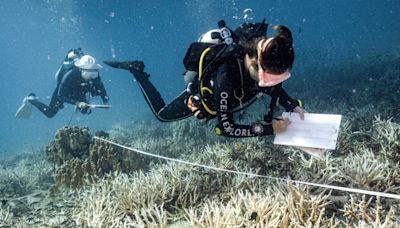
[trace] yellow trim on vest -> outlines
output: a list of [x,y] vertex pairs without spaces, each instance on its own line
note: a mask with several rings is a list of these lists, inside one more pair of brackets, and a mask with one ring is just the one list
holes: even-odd
[[203,106],[203,107],[209,114],[213,115],[217,115],[217,112],[209,108],[206,103],[202,100],[201,101],[201,102]]
[[[203,87],[203,82],[202,78],[203,74],[203,64],[205,56],[211,49],[212,48],[208,47],[202,53],[200,57],[199,66],[199,71],[200,89],[201,97],[203,97],[205,91],[210,92],[208,93],[213,94],[212,90],[211,89],[207,87]],[[201,103],[206,111],[210,114],[213,115],[217,115],[217,112],[208,107],[208,105],[203,101],[205,100],[201,99]]]
[[299,106],[301,109],[303,107],[302,102],[300,99],[297,99]]
[[199,80],[201,80],[203,68],[203,63],[205,55],[212,49],[209,47],[205,49],[202,53],[200,57],[199,66]]
[[201,90],[207,92],[211,94],[213,94],[213,92],[210,88],[206,87],[202,87]]
[[217,127],[215,128],[215,132],[217,135],[221,135],[222,133],[221,129]]

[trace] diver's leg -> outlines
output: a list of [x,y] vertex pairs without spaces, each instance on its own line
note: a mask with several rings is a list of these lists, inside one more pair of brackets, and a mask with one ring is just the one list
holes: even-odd
[[64,107],[63,102],[60,102],[57,96],[59,88],[59,84],[55,89],[53,93],[50,101],[49,106],[50,107],[53,109],[57,109],[57,111],[63,108]]
[[33,100],[28,101],[33,105],[40,111],[49,118],[51,118],[55,116],[59,109],[55,106],[48,106],[41,102],[37,99]]
[[144,96],[146,101],[150,107],[157,119],[163,122],[167,122],[174,121],[186,118],[191,116],[192,114],[190,110],[185,103],[186,99],[190,96],[185,90],[169,104],[165,104],[165,103],[161,95],[148,78],[148,76],[144,77],[144,75],[140,75],[134,74],[135,77]]
[[136,80],[144,96],[146,101],[155,115],[165,106],[165,103],[161,95],[155,87],[150,81],[148,78],[147,74],[143,72],[139,73],[132,73],[132,74]]
[[54,90],[50,103],[49,106],[48,106],[36,99],[29,100],[29,102],[33,105],[46,116],[49,118],[51,118],[55,116],[62,105],[57,99],[57,95],[58,87]]
[[129,61],[125,62],[109,61],[104,61],[104,63],[112,67],[122,69],[128,70],[134,77],[138,83],[147,103],[150,106],[151,110],[158,120],[165,122],[173,121],[181,119],[186,118],[192,115],[190,109],[186,107],[185,101],[189,96],[188,92],[183,92],[169,104],[166,105],[161,95],[158,91],[150,81],[149,76],[144,70],[144,63],[141,61]]
[[165,121],[174,121],[187,118],[193,116],[192,111],[187,107],[186,103],[187,99],[189,99],[190,94],[185,90],[177,97],[171,102],[159,110],[158,115],[157,113],[159,120],[161,117]]

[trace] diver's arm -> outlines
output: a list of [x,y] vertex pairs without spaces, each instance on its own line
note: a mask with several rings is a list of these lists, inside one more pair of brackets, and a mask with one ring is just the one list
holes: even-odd
[[282,87],[281,84],[278,86],[277,87],[277,91],[279,99],[278,100],[279,104],[284,107],[287,112],[294,112],[299,114],[301,119],[304,120],[304,114],[305,112],[302,107],[302,103],[300,99],[295,100],[288,95]]
[[[234,87],[234,83],[231,76],[229,72],[229,65],[233,63],[228,62],[219,67],[217,71],[218,75],[216,78],[216,82],[214,88],[214,95],[217,107],[219,124],[216,128],[216,133],[228,137],[251,137],[267,135],[271,135],[274,133],[273,129],[272,124],[255,123],[251,125],[247,125],[235,124],[232,111],[233,109],[232,104],[235,99],[233,95]],[[237,62],[233,62],[234,65]]]
[[301,104],[299,100],[294,99],[290,97],[282,87],[280,87],[279,94],[280,94],[279,99],[279,104],[284,107],[287,112],[293,112],[296,107],[301,107]]

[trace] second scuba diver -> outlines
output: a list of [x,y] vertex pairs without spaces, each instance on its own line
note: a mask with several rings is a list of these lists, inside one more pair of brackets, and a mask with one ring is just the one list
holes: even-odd
[[109,98],[99,74],[99,70],[102,66],[96,63],[95,59],[89,55],[84,55],[81,48],[69,50],[62,65],[56,74],[57,85],[52,95],[49,105],[44,104],[38,99],[34,93],[29,94],[26,98],[24,98],[23,104],[16,113],[16,117],[21,118],[29,118],[32,111],[32,105],[34,106],[46,116],[50,118],[54,117],[59,110],[63,108],[65,102],[71,104],[76,105],[76,107],[82,114],[89,114],[91,111],[88,103],[87,94],[94,96],[100,96],[105,106],[103,107],[108,107],[108,102]]

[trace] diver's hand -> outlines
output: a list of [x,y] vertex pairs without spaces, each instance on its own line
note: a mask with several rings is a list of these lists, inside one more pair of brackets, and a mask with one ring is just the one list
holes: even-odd
[[296,106],[297,107],[293,110],[294,112],[299,114],[302,121],[303,119],[304,121],[304,113],[305,113],[304,109],[300,108],[302,107]]
[[89,104],[85,102],[77,102],[76,105],[77,108],[81,110],[85,109],[89,107]]
[[290,120],[288,118],[284,118],[282,119],[275,119],[272,121],[272,125],[274,133],[275,134],[281,133],[285,131],[286,131],[287,128],[290,123]]

